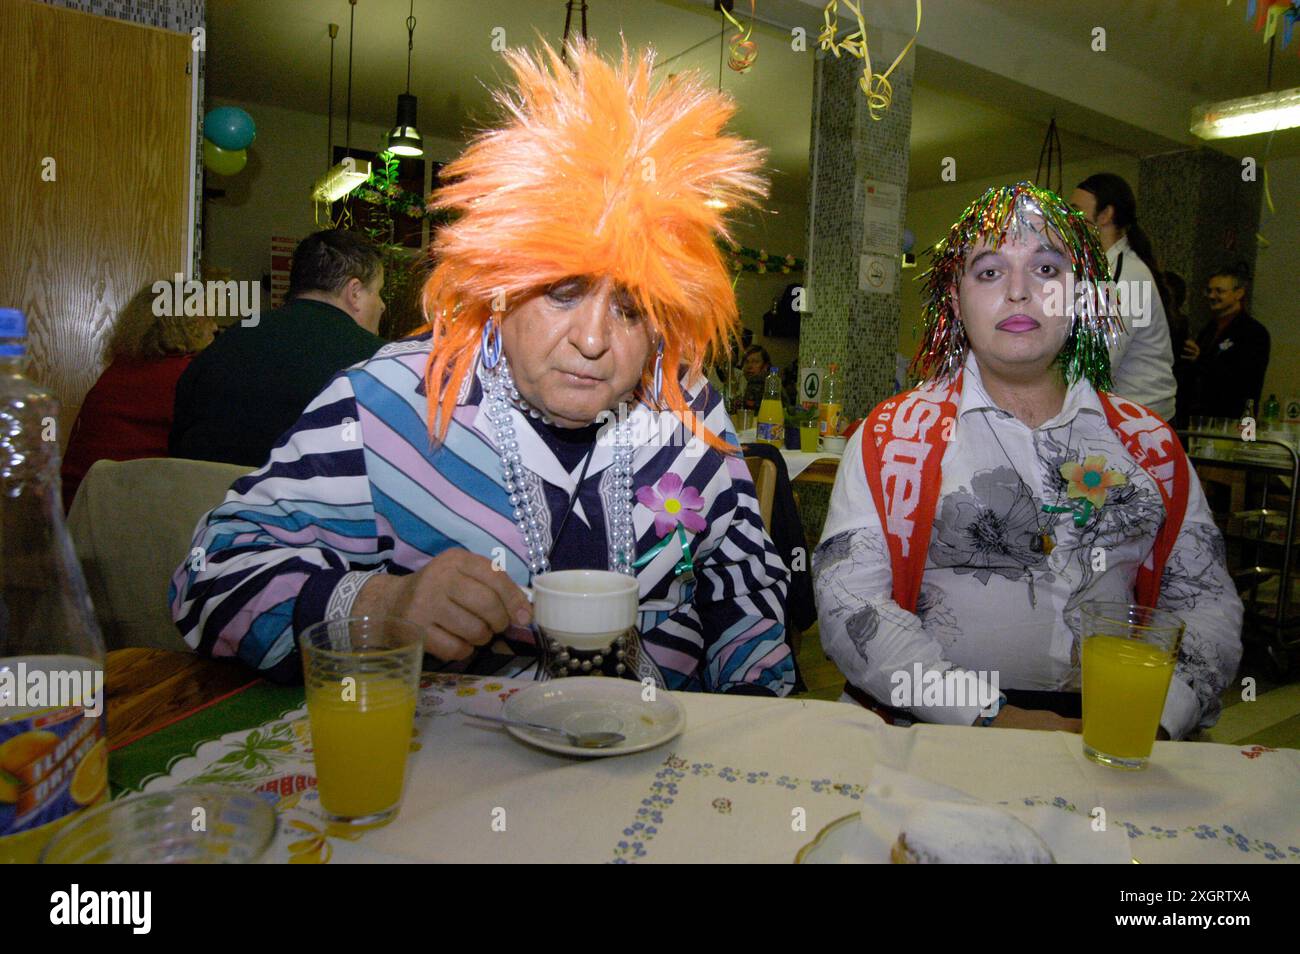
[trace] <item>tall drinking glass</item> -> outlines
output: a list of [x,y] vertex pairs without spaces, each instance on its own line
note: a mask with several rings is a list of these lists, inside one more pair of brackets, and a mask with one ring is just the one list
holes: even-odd
[[1145,768],[1156,736],[1185,624],[1180,618],[1166,611],[1131,604],[1093,601],[1082,605],[1082,729],[1084,753],[1093,760],[1109,766],[1133,770]]
[[410,745],[423,649],[422,630],[407,621],[380,617],[354,617],[319,623],[302,632],[300,639],[320,803],[332,821],[362,826],[384,823],[396,814],[401,800]]

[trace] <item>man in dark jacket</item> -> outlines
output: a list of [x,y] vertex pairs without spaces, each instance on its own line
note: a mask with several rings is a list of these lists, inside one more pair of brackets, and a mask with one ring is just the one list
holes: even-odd
[[312,234],[298,245],[293,256],[287,304],[263,316],[255,325],[234,324],[193,360],[178,381],[169,449],[172,456],[255,466],[264,465],[280,436],[297,421],[305,408],[337,372],[369,358],[386,342],[375,334],[385,306],[380,296],[385,277],[379,252],[366,238],[346,231],[330,230]]
[[1247,400],[1253,401],[1256,415],[1270,352],[1270,337],[1266,328],[1245,311],[1247,280],[1244,267],[1232,266],[1215,273],[1208,280],[1205,293],[1210,305],[1212,319],[1202,330],[1196,341],[1186,343],[1184,356],[1194,362],[1191,374],[1194,390],[1190,403],[1189,414],[1197,416],[1239,418],[1243,415]]

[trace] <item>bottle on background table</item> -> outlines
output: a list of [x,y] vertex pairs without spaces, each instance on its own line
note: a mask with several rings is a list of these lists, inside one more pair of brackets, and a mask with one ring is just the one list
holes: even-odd
[[78,561],[63,521],[56,428],[58,402],[23,375],[26,355],[26,326],[22,312],[0,308],[0,862],[33,862],[57,830],[107,795],[107,749],[103,683],[104,647]]
[[1262,416],[1262,419],[1265,424],[1276,423],[1280,421],[1281,417],[1281,406],[1275,394],[1270,394],[1268,399],[1265,404]]
[[757,415],[757,441],[780,447],[784,445],[784,424],[785,420],[781,380],[778,366],[771,366],[764,387],[764,395]]
[[838,368],[838,364],[832,363],[827,374],[821,383],[821,395],[818,407],[819,421],[819,429],[821,438],[839,436],[841,426],[842,404]]

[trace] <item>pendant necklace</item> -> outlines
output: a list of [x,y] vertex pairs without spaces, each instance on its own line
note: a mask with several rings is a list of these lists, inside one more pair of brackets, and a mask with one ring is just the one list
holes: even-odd
[[[1054,535],[1055,518],[1053,518],[1050,525],[1044,524],[1036,515],[1035,521],[1038,530],[1029,546],[1032,552],[1050,556],[1057,544]],[[987,417],[984,417],[986,424],[1016,477],[1022,491],[1032,506],[1034,502],[1034,497],[992,426]],[[1044,504],[1040,510],[1049,513],[1056,513],[1055,508],[1050,508]],[[1073,421],[1071,422],[1066,441],[1067,451],[1072,431]],[[1058,490],[1058,504],[1061,494]]]

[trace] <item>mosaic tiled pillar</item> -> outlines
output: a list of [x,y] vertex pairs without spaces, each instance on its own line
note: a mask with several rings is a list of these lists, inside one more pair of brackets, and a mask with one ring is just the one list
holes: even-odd
[[[39,0],[53,6],[160,28],[182,33],[191,33],[194,27],[205,27],[206,0]],[[198,56],[197,107],[200,113],[196,139],[194,232],[192,263],[194,277],[198,277],[200,272],[202,226],[203,136],[204,68],[205,54],[201,51]]]
[[1263,170],[1253,169],[1257,181],[1244,181],[1242,160],[1205,148],[1158,155],[1142,159],[1139,166],[1138,199],[1138,222],[1149,235],[1164,268],[1178,273],[1187,281],[1188,295],[1187,308],[1193,335],[1209,320],[1208,306],[1200,291],[1213,270],[1243,261],[1253,276],[1256,258]]
[[[871,118],[859,83],[863,61],[847,56],[823,58],[816,64],[810,152],[810,208],[811,236],[809,281],[812,313],[802,316],[800,342],[801,363],[816,357],[823,367],[834,361],[840,365],[845,414],[856,419],[892,392],[900,313],[900,248],[878,249],[867,247],[865,214],[867,205],[866,180],[876,180],[895,186],[898,192],[897,234],[901,236],[905,216],[911,118],[913,54],[909,53],[890,76],[894,102],[878,121]],[[883,294],[859,290],[860,256],[871,251],[883,253],[892,271],[893,292]],[[878,68],[893,61],[908,39],[897,34],[881,33],[870,35],[872,62]]]

